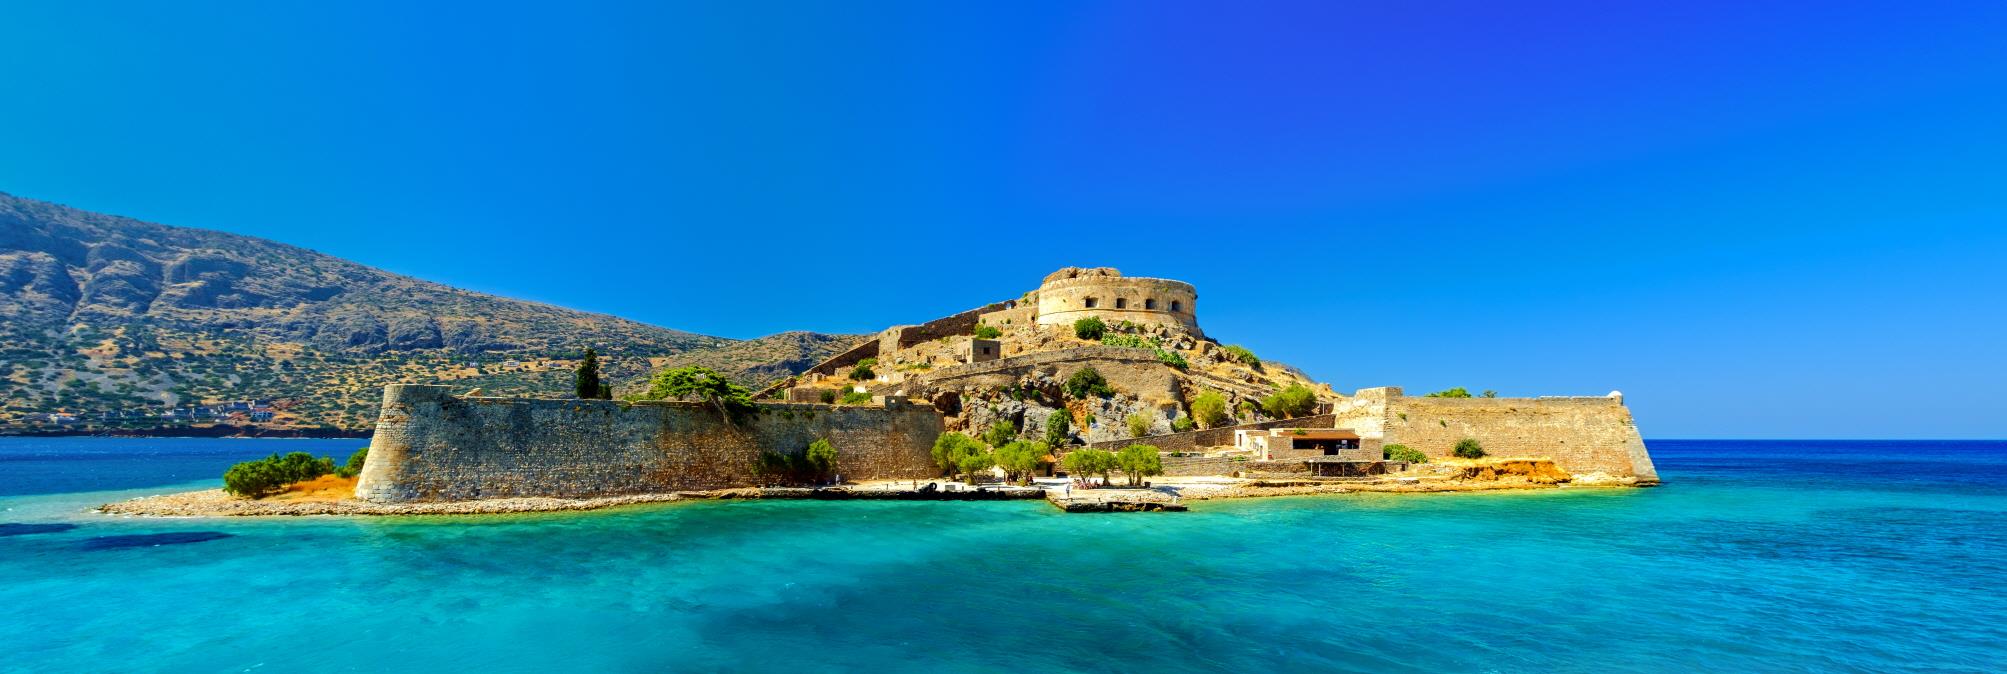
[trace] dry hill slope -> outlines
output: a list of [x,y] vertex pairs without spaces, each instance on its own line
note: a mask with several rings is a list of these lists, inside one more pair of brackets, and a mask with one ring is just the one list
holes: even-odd
[[[705,349],[726,349],[695,360],[758,382],[799,363],[827,356],[826,336],[797,332],[744,342],[666,329],[619,318],[472,292],[387,272],[286,244],[241,235],[149,223],[0,194],[0,386],[6,394],[0,426],[19,426],[30,413],[67,412],[102,422],[104,415],[158,413],[169,407],[250,398],[278,400],[278,422],[357,429],[372,423],[381,384],[400,380],[457,382],[499,393],[556,394],[569,391],[569,359],[588,345],[601,351],[616,382],[645,375],[651,358],[696,357]],[[128,417],[104,423],[137,426],[155,423]]]

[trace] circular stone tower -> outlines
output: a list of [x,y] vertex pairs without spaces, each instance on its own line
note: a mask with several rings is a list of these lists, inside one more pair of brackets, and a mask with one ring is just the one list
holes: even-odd
[[1090,268],[1067,267],[1047,276],[1037,292],[1038,324],[1042,326],[1070,325],[1078,319],[1096,315],[1109,324],[1125,321],[1140,325],[1179,327],[1196,335],[1201,334],[1196,321],[1196,291],[1192,285],[1181,281],[1154,278],[1124,277],[1115,268]]

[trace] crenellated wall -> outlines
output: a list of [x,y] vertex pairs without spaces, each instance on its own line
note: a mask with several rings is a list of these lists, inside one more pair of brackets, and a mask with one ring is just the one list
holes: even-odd
[[378,425],[356,493],[359,499],[381,502],[437,501],[536,496],[581,497],[735,487],[754,484],[751,464],[762,450],[796,453],[817,438],[828,438],[838,451],[837,472],[847,479],[918,479],[938,475],[929,452],[943,428],[942,417],[931,407],[890,399],[885,406],[839,406],[804,404],[760,404],[758,413],[730,425],[713,409],[700,403],[455,397],[442,386],[393,385],[386,388]]

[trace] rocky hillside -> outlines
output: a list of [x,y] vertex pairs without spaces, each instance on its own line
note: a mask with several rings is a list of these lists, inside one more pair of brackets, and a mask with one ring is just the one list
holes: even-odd
[[843,338],[793,332],[751,341],[729,340],[667,329],[609,316],[471,292],[387,272],[282,243],[220,232],[160,225],[0,194],[0,384],[6,396],[0,426],[19,426],[29,415],[62,412],[93,419],[241,399],[273,399],[278,423],[356,429],[372,423],[381,384],[399,380],[457,382],[499,393],[548,394],[567,392],[572,359],[588,345],[601,351],[615,382],[642,378],[661,359],[703,363],[756,381],[783,373],[793,364],[817,360]]

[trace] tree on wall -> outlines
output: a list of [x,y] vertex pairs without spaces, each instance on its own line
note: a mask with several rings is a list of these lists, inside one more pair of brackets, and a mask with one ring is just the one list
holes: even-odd
[[1465,387],[1454,387],[1452,388],[1426,394],[1424,397],[1447,398],[1471,398],[1472,396]]
[[598,359],[594,348],[588,346],[582,359],[575,372],[575,394],[578,399],[601,399],[602,388]]
[[1487,454],[1480,442],[1472,438],[1465,438],[1458,441],[1453,448],[1453,455],[1460,458],[1471,459],[1484,458]]
[[661,371],[651,380],[649,389],[643,399],[664,400],[695,399],[711,404],[729,424],[733,419],[754,409],[749,390],[730,381],[716,371],[700,366],[687,366]]

